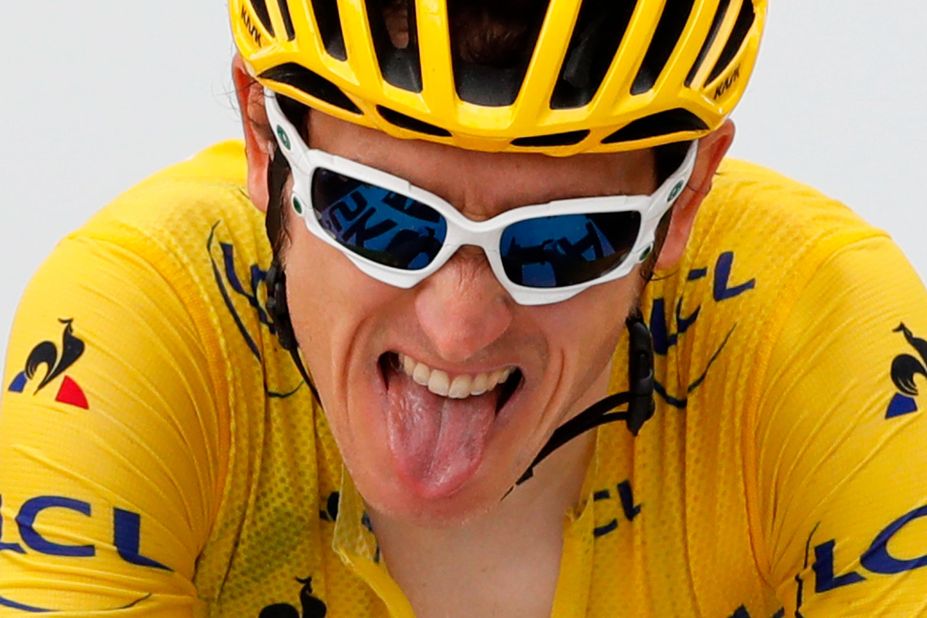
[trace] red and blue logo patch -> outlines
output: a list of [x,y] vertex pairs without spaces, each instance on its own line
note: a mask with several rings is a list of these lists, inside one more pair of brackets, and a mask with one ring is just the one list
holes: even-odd
[[61,378],[55,398],[56,402],[83,409],[90,409],[87,397],[77,381],[65,373],[84,355],[85,343],[73,334],[73,319],[59,320],[65,326],[60,347],[50,340],[39,343],[31,352],[22,371],[15,376],[7,391],[14,393],[24,393],[32,384],[38,382],[32,395],[37,395],[59,378]]

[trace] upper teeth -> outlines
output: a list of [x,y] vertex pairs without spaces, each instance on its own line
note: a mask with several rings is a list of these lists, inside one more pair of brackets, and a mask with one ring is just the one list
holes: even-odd
[[418,384],[426,387],[434,394],[454,399],[462,399],[472,396],[482,395],[508,379],[514,371],[514,367],[476,374],[459,374],[452,379],[446,371],[434,369],[404,354],[398,354],[399,361],[402,371],[408,375]]

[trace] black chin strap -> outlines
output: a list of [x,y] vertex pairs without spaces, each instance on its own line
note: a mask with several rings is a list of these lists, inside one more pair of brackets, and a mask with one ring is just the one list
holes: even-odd
[[267,273],[266,278],[268,289],[267,311],[272,318],[274,328],[281,346],[288,351],[302,378],[317,402],[321,403],[318,392],[307,371],[298,352],[298,346],[289,316],[286,298],[286,280],[283,271],[275,259]]
[[[650,332],[639,313],[635,312],[625,320],[629,335],[629,391],[610,395],[596,403],[562,425],[556,430],[529,467],[516,483],[516,487],[532,477],[534,468],[557,449],[582,434],[601,425],[618,421],[626,421],[629,431],[636,436],[645,422],[653,416],[655,406],[653,398],[654,386],[653,359],[653,344]],[[616,406],[627,404],[627,409],[615,411]]]

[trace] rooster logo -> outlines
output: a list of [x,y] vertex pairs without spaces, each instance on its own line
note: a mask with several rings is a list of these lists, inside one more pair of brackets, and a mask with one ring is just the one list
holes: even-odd
[[312,584],[312,577],[305,579],[296,578],[296,582],[303,585],[300,596],[301,611],[289,604],[284,603],[272,605],[264,608],[260,613],[259,618],[324,618],[327,614],[327,608],[324,602],[313,595]]
[[893,331],[902,333],[907,341],[917,353],[917,357],[911,354],[900,354],[893,359],[891,370],[891,378],[898,391],[892,399],[885,414],[887,419],[912,413],[918,410],[916,399],[919,391],[914,377],[919,375],[927,379],[927,341],[917,337],[902,323]]
[[[8,390],[14,393],[23,393],[30,384],[39,380],[32,394],[36,395],[61,376],[78,361],[85,351],[85,343],[74,335],[72,319],[58,320],[65,326],[60,347],[51,341],[44,341],[34,348],[27,359],[24,370],[15,376]],[[80,386],[71,378],[65,375],[62,380],[54,401],[83,409],[89,409],[87,398]]]

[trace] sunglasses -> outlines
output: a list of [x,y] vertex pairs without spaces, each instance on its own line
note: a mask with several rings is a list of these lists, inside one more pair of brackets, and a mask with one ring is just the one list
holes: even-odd
[[383,171],[309,147],[283,113],[273,92],[266,91],[268,117],[277,141],[293,172],[292,208],[303,218],[310,233],[343,253],[362,272],[383,283],[409,289],[440,269],[462,245],[481,246],[498,281],[519,305],[538,305],[562,302],[591,287],[624,277],[650,255],[659,221],[683,191],[693,170],[698,145],[694,141],[679,169],[650,196],[612,196],[566,199],[515,208],[485,221],[473,221],[463,216],[453,205],[435,195]]

